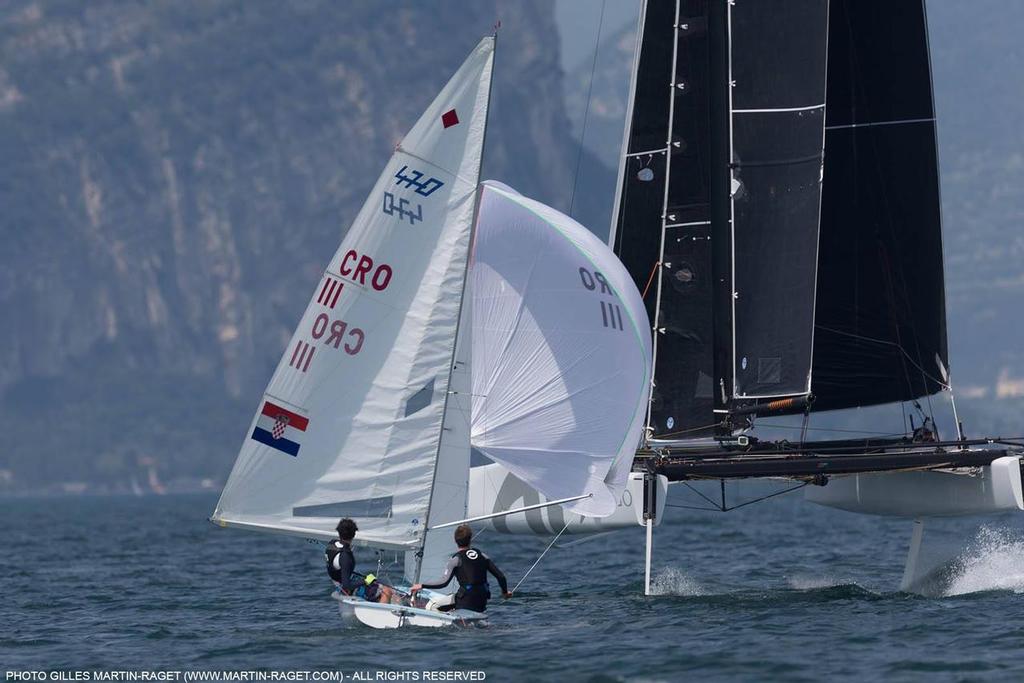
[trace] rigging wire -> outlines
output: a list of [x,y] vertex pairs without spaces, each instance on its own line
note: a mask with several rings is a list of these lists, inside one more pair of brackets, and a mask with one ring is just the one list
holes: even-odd
[[587,97],[581,131],[580,141],[570,200],[569,212],[570,218],[573,214],[574,202],[578,183],[584,148],[585,136],[588,120],[592,94],[596,71],[596,66],[600,50],[600,42],[606,5],[607,0],[602,0],[602,4],[596,38],[590,81],[588,86]]
[[688,509],[703,511],[726,512],[734,510],[757,503],[801,489],[809,485],[810,481],[803,482],[797,485],[752,499],[736,505],[730,506],[726,505],[724,487],[725,479],[721,480],[722,486],[722,499],[720,504],[698,490],[685,481],[678,482],[683,484],[694,493],[702,498],[714,507],[703,507],[665,503],[665,507]]
[[526,579],[548,551],[553,547],[555,543],[569,525],[571,519],[566,522],[561,531],[556,535],[545,549],[516,585],[511,592],[513,594],[517,591],[519,587]]

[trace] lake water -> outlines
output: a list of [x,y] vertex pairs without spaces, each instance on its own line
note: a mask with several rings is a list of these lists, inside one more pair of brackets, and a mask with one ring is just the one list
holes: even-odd
[[[941,589],[929,598],[897,591],[911,523],[836,512],[805,503],[795,493],[724,514],[672,508],[655,534],[656,596],[643,598],[643,531],[629,530],[549,552],[512,601],[494,601],[487,629],[378,631],[342,625],[323,570],[320,546],[297,539],[215,528],[206,521],[216,498],[204,495],[139,498],[0,499],[0,625],[0,667],[6,669],[336,670],[348,673],[417,670],[484,671],[487,680],[652,681],[702,680],[1024,680],[1024,513],[942,523],[942,537],[968,542]],[[549,539],[508,537],[487,531],[476,544],[495,558],[514,584],[532,564]],[[674,486],[670,504],[696,503]]]

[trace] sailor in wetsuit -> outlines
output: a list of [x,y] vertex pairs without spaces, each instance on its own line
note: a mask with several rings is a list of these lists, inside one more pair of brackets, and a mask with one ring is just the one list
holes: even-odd
[[371,574],[365,576],[355,573],[355,558],[350,546],[358,528],[354,521],[348,518],[340,519],[336,528],[339,538],[328,544],[325,554],[328,574],[338,585],[344,594],[357,596],[372,602],[393,603],[395,597],[391,588],[382,584]]
[[508,590],[506,578],[493,561],[477,549],[471,547],[472,531],[468,525],[460,525],[456,530],[454,535],[458,550],[447,563],[443,576],[432,582],[413,585],[410,591],[414,594],[422,588],[436,589],[448,586],[453,577],[458,579],[459,587],[452,604],[441,606],[440,610],[466,609],[478,612],[484,612],[490,595],[487,573],[492,574],[498,581],[503,597],[509,598],[513,595]]

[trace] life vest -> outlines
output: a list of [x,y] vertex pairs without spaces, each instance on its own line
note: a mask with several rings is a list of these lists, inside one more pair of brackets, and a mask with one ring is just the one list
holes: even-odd
[[350,561],[348,566],[355,567],[354,557],[350,548],[339,540],[334,540],[328,544],[325,553],[325,558],[328,573],[331,579],[345,587],[351,576],[342,576],[341,572],[335,568],[335,558],[341,554],[347,554]]
[[471,592],[481,591],[489,598],[488,571],[489,559],[480,551],[474,548],[468,548],[457,552],[455,556],[459,557],[460,561],[456,574],[460,587],[458,593],[460,597]]

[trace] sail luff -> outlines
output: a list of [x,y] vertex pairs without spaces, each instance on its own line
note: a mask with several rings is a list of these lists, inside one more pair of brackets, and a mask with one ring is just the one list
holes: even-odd
[[[413,584],[419,582],[425,566],[432,571],[439,570],[446,546],[439,534],[430,532],[430,525],[464,518],[468,503],[468,484],[470,463],[471,401],[471,301],[467,296],[469,272],[479,214],[481,190],[479,183],[485,147],[490,98],[493,86],[493,52],[496,46],[496,35],[492,39],[492,55],[485,72],[486,90],[478,104],[478,112],[482,111],[483,129],[480,142],[480,154],[476,169],[477,188],[474,193],[473,217],[470,224],[469,245],[463,276],[455,341],[447,385],[449,389],[445,396],[440,438],[435,459],[434,475],[424,524],[422,541],[419,551],[415,556],[415,569],[412,575]],[[445,484],[444,509],[437,509],[439,481]],[[451,454],[442,460],[444,450],[452,450]]]

